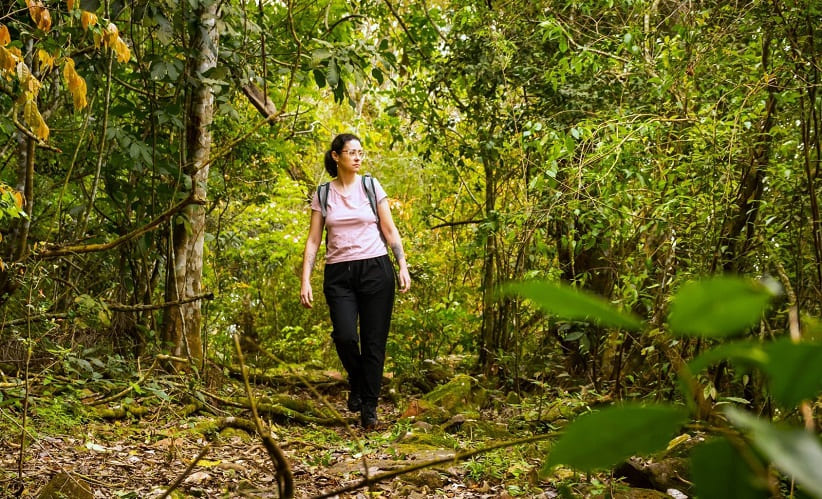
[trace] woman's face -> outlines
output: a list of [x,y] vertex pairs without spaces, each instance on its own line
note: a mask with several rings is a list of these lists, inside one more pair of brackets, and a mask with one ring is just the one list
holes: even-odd
[[337,163],[338,168],[356,173],[359,169],[364,158],[364,151],[361,144],[358,140],[351,140],[346,142],[342,149],[339,153],[334,152],[333,155]]

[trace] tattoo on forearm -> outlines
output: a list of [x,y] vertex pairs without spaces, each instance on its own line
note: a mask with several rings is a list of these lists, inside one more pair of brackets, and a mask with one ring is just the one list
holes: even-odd
[[309,269],[313,269],[315,262],[316,255],[309,255],[307,260],[308,266]]
[[398,242],[399,243],[392,244],[391,247],[396,259],[399,261],[405,258],[404,255],[402,244]]

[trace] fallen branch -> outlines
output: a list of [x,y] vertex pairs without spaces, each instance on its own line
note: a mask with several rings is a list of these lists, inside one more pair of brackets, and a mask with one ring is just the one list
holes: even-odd
[[132,311],[148,311],[162,309],[206,299],[204,300],[213,300],[214,296],[213,292],[207,292],[178,300],[156,304],[140,304],[128,305],[112,302],[106,302],[106,306],[111,310],[127,312]]
[[[310,380],[305,376],[298,373],[292,372],[290,377],[282,374],[270,374],[260,369],[250,369],[246,367],[247,374],[253,380],[255,384],[264,384],[274,387],[285,387],[308,386],[318,387],[328,390],[347,387],[347,383],[342,379],[326,376],[322,379],[316,379]],[[226,370],[231,377],[241,380],[243,379],[243,372],[240,367],[229,365],[220,365],[220,367]],[[260,345],[245,337],[243,341],[248,341],[256,348],[265,355],[273,359],[275,357],[262,349]]]
[[[270,416],[278,416],[278,421],[289,422],[312,423],[327,426],[338,426],[347,423],[337,414],[327,415],[317,411],[315,407],[306,402],[286,396],[265,397],[254,404],[258,411]],[[222,405],[251,410],[253,404],[247,399],[228,399],[215,394],[199,390],[203,394],[221,403]]]
[[178,204],[173,206],[158,216],[148,224],[143,226],[106,243],[93,244],[58,247],[54,246],[36,253],[36,258],[40,259],[44,259],[77,254],[105,251],[111,249],[151,231],[169,219],[174,215],[190,204],[195,204],[204,205],[206,201],[194,197],[192,190],[192,194]]
[[240,429],[250,434],[256,433],[256,426],[251,420],[233,417],[226,417],[215,420],[211,420],[199,423],[195,426],[194,430],[202,434],[209,439],[215,438],[219,433],[228,428]]
[[164,499],[179,486],[182,482],[191,472],[197,464],[206,454],[211,448],[211,443],[205,445],[184,471],[164,492],[159,499]]
[[511,441],[508,441],[474,450],[454,454],[454,456],[424,462],[410,466],[365,478],[357,483],[326,493],[317,496],[313,496],[312,499],[324,499],[340,495],[345,493],[354,491],[367,486],[369,487],[377,483],[427,468],[460,461],[488,452],[499,449],[537,442],[551,438],[555,438],[556,435],[550,434],[539,435]]
[[97,408],[94,412],[98,418],[109,420],[121,420],[131,416],[141,417],[149,413],[151,409],[135,404],[126,404],[116,408]]
[[276,444],[268,431],[264,428],[260,419],[255,405],[252,391],[249,383],[243,355],[238,336],[234,334],[234,341],[243,374],[244,383],[254,419],[255,426],[263,441],[264,446],[269,454],[274,465],[277,478],[279,497],[284,497],[289,499],[294,497],[293,476],[291,472],[290,467],[282,451]]

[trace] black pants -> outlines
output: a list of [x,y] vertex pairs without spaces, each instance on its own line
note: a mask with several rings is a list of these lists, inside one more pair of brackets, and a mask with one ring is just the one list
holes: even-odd
[[[395,295],[393,267],[387,254],[381,257],[325,265],[323,290],[329,307],[333,330],[332,336],[339,357],[348,374],[352,391],[360,393],[364,407],[376,407],[382,379],[386,346]],[[359,320],[359,336],[357,330]]]

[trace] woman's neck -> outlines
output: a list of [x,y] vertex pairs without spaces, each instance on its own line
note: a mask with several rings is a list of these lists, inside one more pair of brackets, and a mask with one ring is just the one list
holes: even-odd
[[340,185],[347,188],[353,184],[356,180],[356,173],[352,172],[348,173],[339,172],[337,179]]

